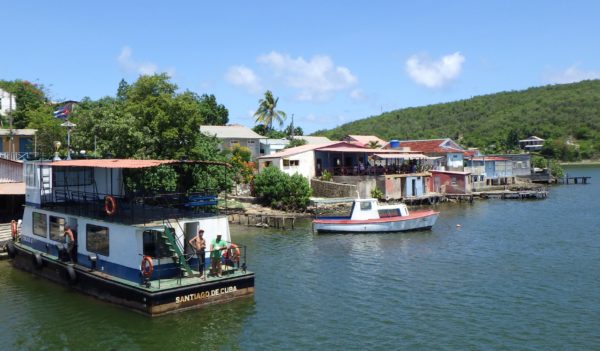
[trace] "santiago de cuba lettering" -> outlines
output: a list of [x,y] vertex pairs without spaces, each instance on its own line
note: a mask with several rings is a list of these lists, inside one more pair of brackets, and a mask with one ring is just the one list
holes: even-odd
[[180,296],[175,298],[175,303],[177,304],[191,301],[199,299],[203,299],[220,295],[230,293],[237,291],[236,286],[229,286],[229,287],[217,289],[210,290],[197,293],[187,294],[189,295]]

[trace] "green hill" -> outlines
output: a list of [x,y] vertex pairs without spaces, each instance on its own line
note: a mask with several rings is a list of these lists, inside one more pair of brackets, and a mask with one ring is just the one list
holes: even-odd
[[421,139],[450,137],[469,147],[478,147],[489,152],[499,152],[516,148],[515,142],[532,135],[564,144],[569,139],[580,146],[577,152],[582,158],[589,158],[600,154],[600,80],[591,80],[572,84],[554,85],[532,88],[526,90],[506,92],[474,97],[466,100],[392,111],[342,125],[332,130],[323,130],[313,133],[337,139],[349,134],[376,135],[384,140],[397,139]]

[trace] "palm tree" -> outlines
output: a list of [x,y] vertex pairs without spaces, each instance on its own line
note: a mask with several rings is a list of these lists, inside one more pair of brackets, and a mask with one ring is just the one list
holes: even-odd
[[286,117],[286,113],[280,110],[276,110],[277,104],[279,98],[274,98],[272,93],[269,89],[264,93],[264,98],[259,100],[259,106],[257,110],[254,114],[257,123],[261,123],[266,126],[268,130],[271,130],[273,122],[277,121],[281,126]]
[[367,148],[374,149],[381,148],[381,146],[377,140],[370,140],[367,145],[366,144]]

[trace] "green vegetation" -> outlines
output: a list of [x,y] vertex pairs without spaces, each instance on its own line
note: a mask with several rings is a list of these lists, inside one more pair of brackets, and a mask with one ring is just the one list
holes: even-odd
[[257,110],[254,115],[257,123],[262,123],[269,130],[273,129],[273,122],[278,122],[280,126],[286,118],[286,113],[283,111],[277,109],[277,105],[279,98],[274,98],[272,93],[269,89],[264,93],[264,98],[259,100],[259,106]]
[[382,191],[378,188],[373,188],[371,191],[371,197],[377,199],[383,199],[384,195]]
[[308,205],[309,199],[312,193],[308,180],[299,174],[295,174],[290,176],[286,174],[274,167],[267,167],[254,178],[254,187],[256,195],[262,199],[264,203],[272,207],[287,210],[305,210]]
[[512,92],[507,92],[475,97],[461,101],[397,110],[345,124],[334,129],[315,132],[314,134],[326,136],[335,140],[349,134],[373,134],[385,140],[396,139],[405,139],[452,138],[467,147],[477,147],[487,153],[497,153],[515,151],[518,147],[518,140],[534,135],[549,140],[547,148],[543,153],[548,157],[570,160],[596,158],[600,156],[600,79],[570,84],[553,85]]

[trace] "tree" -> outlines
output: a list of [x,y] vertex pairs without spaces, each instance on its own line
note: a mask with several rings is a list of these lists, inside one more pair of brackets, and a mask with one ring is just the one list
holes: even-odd
[[381,148],[381,146],[377,140],[372,140],[368,142],[366,146],[368,147],[366,148],[374,149]]
[[276,109],[279,98],[274,98],[272,92],[268,90],[264,93],[264,98],[259,100],[259,106],[257,110],[254,114],[256,118],[256,122],[264,124],[267,128],[269,130],[273,129],[272,125],[274,121],[278,122],[280,126],[286,118],[286,112]]
[[204,124],[209,125],[226,125],[228,122],[228,111],[223,104],[218,104],[214,95],[203,94],[199,99],[202,109],[202,113],[204,120]]

